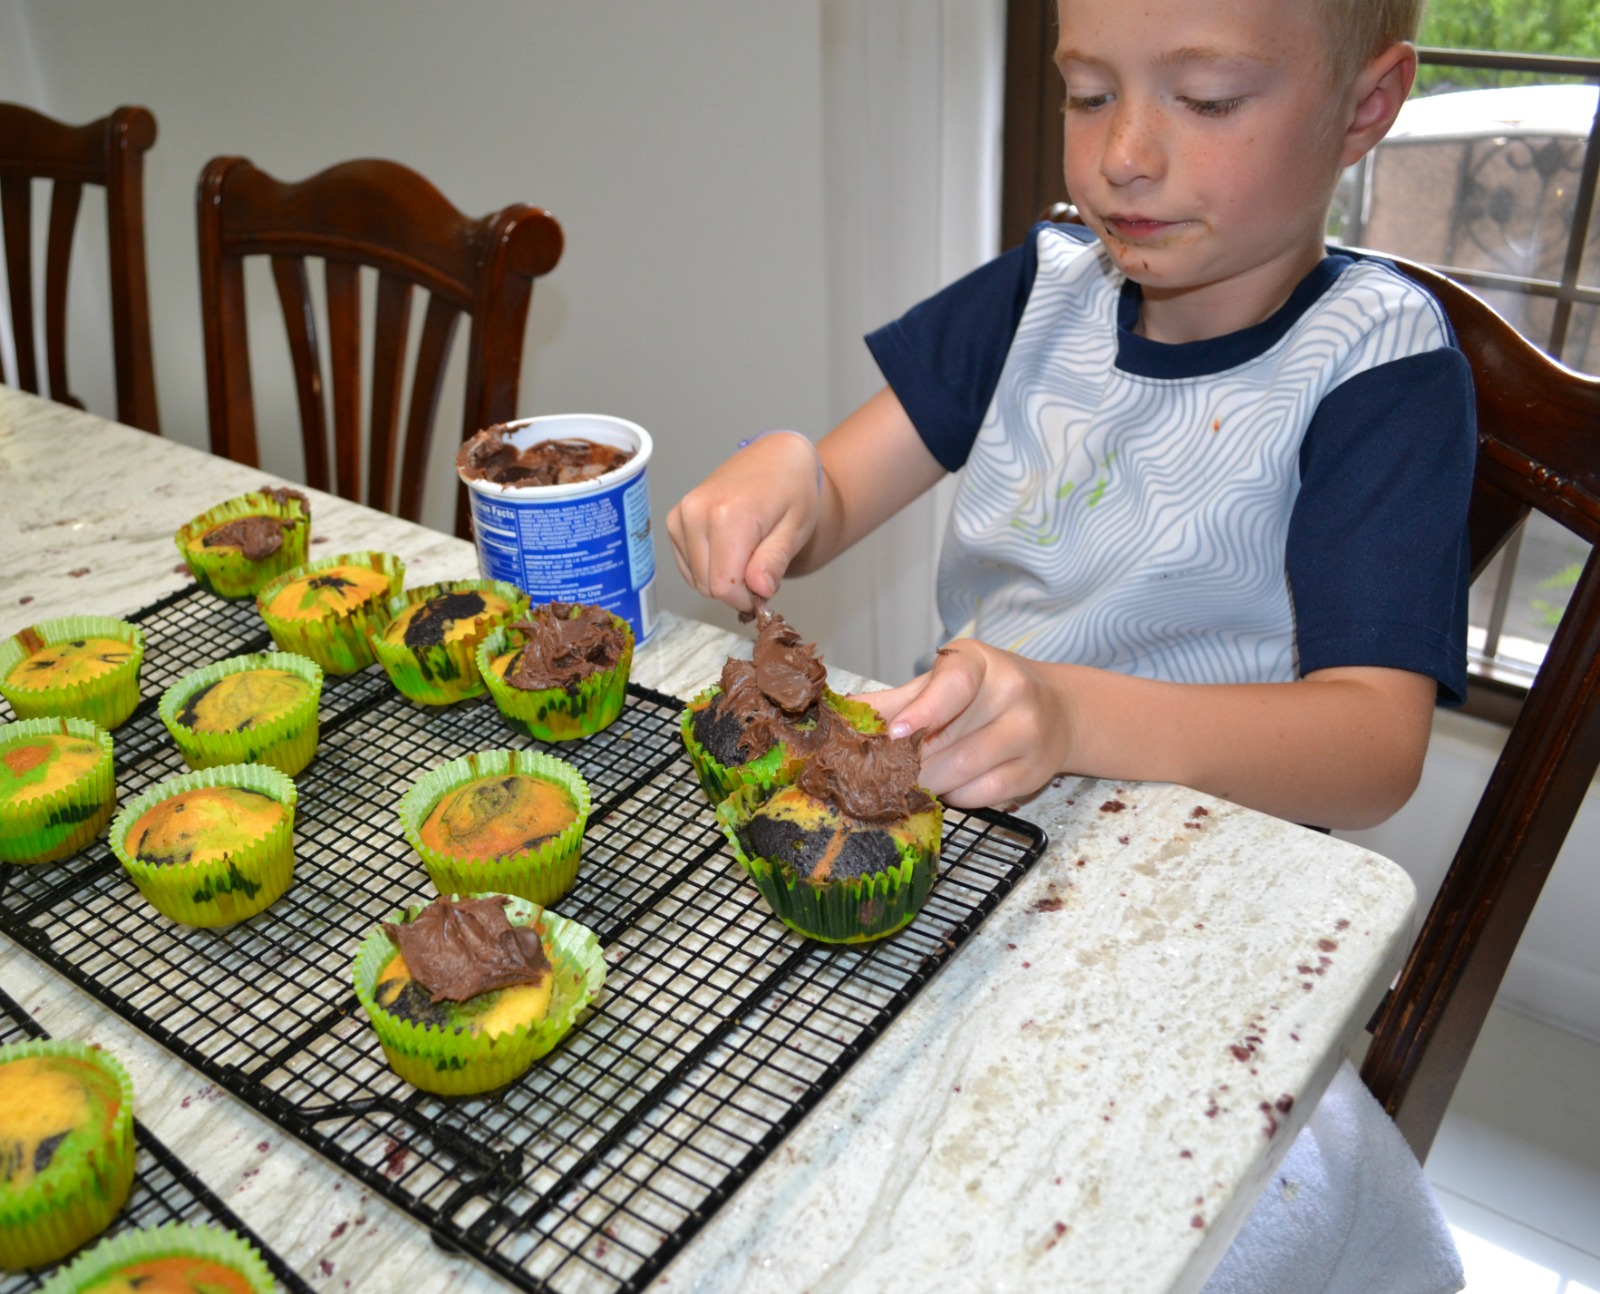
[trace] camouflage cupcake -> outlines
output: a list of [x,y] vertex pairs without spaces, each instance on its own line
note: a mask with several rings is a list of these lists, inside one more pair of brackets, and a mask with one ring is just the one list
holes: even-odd
[[490,750],[465,756],[428,772],[401,797],[398,808],[402,828],[440,894],[487,892],[512,894],[546,906],[564,895],[575,880],[590,803],[588,784],[577,770],[560,759],[534,751]]
[[136,1153],[133,1122],[133,1088],[126,1072],[114,1058],[98,1048],[67,1041],[38,1040],[0,1047],[0,1146],[8,1152],[0,1157],[0,1268],[17,1271],[56,1261],[104,1230],[126,1203],[134,1173]]
[[486,689],[477,662],[477,647],[497,627],[514,617],[527,613],[528,597],[513,585],[492,580],[460,580],[409,589],[388,601],[385,624],[368,626],[373,653],[401,694],[422,705],[446,705],[483,694]]
[[323,681],[323,670],[312,660],[294,653],[262,653],[231,658],[200,668],[172,685],[163,694],[157,711],[190,768],[199,769],[226,764],[263,763],[293,777],[309,763],[318,745],[318,707]]
[[256,605],[280,650],[306,655],[334,675],[349,675],[373,663],[374,658],[368,638],[369,627],[383,624],[388,601],[402,589],[405,565],[396,555],[379,552],[363,552],[318,559],[286,572],[266,584],[257,594]]
[[20,719],[60,716],[89,719],[108,730],[115,729],[130,716],[139,703],[139,674],[144,652],[143,633],[136,625],[113,618],[80,616],[48,620],[23,630],[0,645],[0,690]]
[[111,848],[145,898],[164,915],[185,925],[208,927],[231,924],[264,910],[288,888],[293,870],[293,829],[297,790],[291,778],[266,765],[238,764],[205,769],[169,779],[128,803],[113,822],[110,833]]
[[73,1260],[44,1286],[40,1294],[232,1294],[273,1294],[277,1287],[263,1258],[249,1242],[232,1232],[200,1224],[168,1223],[147,1229],[126,1231],[103,1241]]
[[201,587],[223,598],[240,599],[254,596],[268,581],[306,562],[310,535],[310,503],[306,495],[287,488],[264,487],[219,504],[189,521],[175,535],[176,545]]
[[21,864],[37,864],[63,858],[88,846],[105,828],[115,810],[116,796],[112,738],[92,721],[74,718],[34,719],[0,726],[0,861]]
[[594,932],[534,903],[502,894],[484,893],[461,899],[450,896],[397,913],[363,940],[353,967],[354,987],[394,1072],[420,1089],[444,1095],[468,1095],[494,1090],[516,1079],[564,1037],[604,984],[605,962]]
[[628,622],[596,606],[554,602],[531,609],[526,619],[490,635],[479,649],[478,666],[502,716],[514,730],[543,741],[561,741],[593,735],[615,721],[624,706],[635,641]]
[[830,710],[864,733],[882,730],[882,720],[869,705],[844,698],[826,687],[826,673],[820,658],[778,614],[762,613],[751,659],[728,658],[719,683],[694,697],[680,719],[680,729],[689,758],[704,793],[714,806],[741,785],[751,784],[766,790],[790,783],[820,734],[821,709]]
[[717,817],[737,859],[777,917],[800,935],[827,942],[855,943],[884,937],[907,925],[920,910],[936,875],[942,836],[942,808],[936,798],[915,784],[918,769],[917,740],[862,734],[835,720],[792,784],[767,794],[754,784],[740,787],[718,806]]

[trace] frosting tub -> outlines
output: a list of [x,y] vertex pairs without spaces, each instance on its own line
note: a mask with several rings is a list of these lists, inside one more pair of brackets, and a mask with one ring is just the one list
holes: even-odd
[[554,601],[597,605],[628,622],[638,643],[646,642],[656,629],[655,566],[647,478],[652,442],[647,431],[633,423],[607,415],[567,414],[523,419],[484,429],[464,443],[457,456],[457,471],[467,487],[480,568],[484,578],[508,581],[527,592],[535,603]]

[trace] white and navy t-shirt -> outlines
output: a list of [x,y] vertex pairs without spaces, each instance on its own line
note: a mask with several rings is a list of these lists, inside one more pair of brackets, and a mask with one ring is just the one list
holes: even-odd
[[1464,698],[1468,503],[1476,447],[1471,376],[1440,307],[1427,292],[1381,259],[1330,253],[1264,323],[1222,337],[1172,346],[1136,335],[1140,295],[1085,228],[1044,224],[1024,243],[867,337],[874,356],[930,451],[951,472],[963,468],[939,570],[939,608],[948,636],[967,635],[1038,660],[1069,661],[1162,680],[1211,683],[1285,681],[1328,667],[1369,664],[1431,675],[1446,703]]

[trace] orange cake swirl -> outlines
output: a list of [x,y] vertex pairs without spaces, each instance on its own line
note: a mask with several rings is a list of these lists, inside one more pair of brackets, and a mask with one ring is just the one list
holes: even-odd
[[386,625],[382,635],[385,640],[416,651],[469,638],[488,619],[508,615],[512,608],[510,602],[493,591],[466,590],[441,593],[408,606]]
[[184,791],[161,801],[142,813],[126,835],[126,853],[149,865],[166,866],[216,861],[261,842],[285,816],[285,805],[268,795],[241,787],[213,786]]
[[577,807],[570,793],[554,782],[524,773],[481,777],[442,795],[417,830],[427,848],[443,854],[486,859],[500,858],[536,848],[562,832],[577,819]]
[[372,567],[354,563],[342,563],[317,570],[286,582],[263,609],[266,614],[288,621],[314,621],[346,615],[376,599],[387,596],[389,589],[389,575]]
[[82,683],[99,678],[125,665],[135,655],[136,649],[132,643],[104,637],[88,637],[41,645],[12,668],[5,680],[8,686],[25,690],[41,690]]
[[225,733],[240,732],[264,725],[301,702],[313,689],[310,680],[285,670],[266,668],[239,670],[203,686],[185,700],[174,716],[177,723],[197,733]]
[[77,1288],[77,1294],[255,1294],[256,1286],[237,1270],[214,1258],[186,1255],[172,1255],[132,1261]]
[[118,1078],[101,1066],[79,1057],[46,1055],[21,1058],[0,1064],[0,1191],[18,1191],[45,1175],[56,1162],[64,1164],[103,1145],[111,1133],[122,1101]]
[[64,733],[53,733],[25,738],[8,744],[0,731],[0,805],[23,803],[71,786],[96,768],[104,755],[98,742]]

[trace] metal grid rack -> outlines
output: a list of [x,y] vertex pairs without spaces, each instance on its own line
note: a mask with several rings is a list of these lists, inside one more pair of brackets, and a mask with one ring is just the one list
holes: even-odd
[[[681,751],[678,700],[635,686],[617,723],[593,738],[546,748],[583,772],[593,796],[580,875],[558,910],[595,930],[607,956],[607,983],[592,1015],[525,1077],[493,1097],[442,1100],[394,1077],[355,999],[348,976],[356,945],[374,923],[434,892],[399,829],[395,801],[426,768],[484,748],[540,746],[511,732],[488,701],[431,711],[404,701],[376,667],[324,687],[319,754],[297,780],[296,867],[292,888],[267,911],[228,929],[179,927],[146,906],[103,842],[52,868],[0,868],[0,928],[232,1092],[430,1228],[435,1237],[529,1291],[641,1289],[834,1083],[1038,858],[1045,839],[1037,827],[999,813],[947,810],[941,875],[916,922],[880,945],[834,948],[799,939],[773,918],[732,859]],[[258,622],[194,589],[147,610],[146,692],[220,656],[266,646]],[[147,699],[114,739],[123,801],[185,768]]]
[[[136,1119],[135,1137],[138,1148],[134,1181],[129,1200],[102,1237],[110,1237],[128,1230],[142,1230],[173,1222],[212,1225],[229,1230],[248,1240],[261,1254],[282,1289],[291,1294],[313,1294],[310,1288],[183,1164],[167,1147]],[[49,1036],[18,1003],[0,990],[0,1046]],[[0,1294],[19,1294],[40,1289],[62,1264],[54,1263],[25,1272],[0,1272]]]

